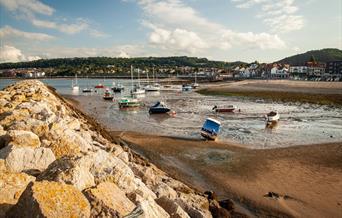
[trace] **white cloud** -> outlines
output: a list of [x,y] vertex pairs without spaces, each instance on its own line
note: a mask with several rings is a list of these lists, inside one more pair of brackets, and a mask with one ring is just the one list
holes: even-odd
[[45,19],[37,18],[36,14],[46,15],[51,17],[54,13],[55,9],[43,3],[38,0],[0,0],[0,5],[2,5],[8,10],[14,12],[21,18],[29,22],[33,25],[40,28],[54,29],[64,33],[71,34],[75,34],[85,30],[88,30],[89,35],[96,37],[102,37],[106,35],[90,27],[90,25],[88,21],[84,19],[80,18],[76,19],[76,21],[72,23],[62,23]]
[[[144,19],[142,23],[144,26],[150,28],[149,40],[153,45],[157,45],[162,49],[168,49],[169,51],[177,54],[181,51],[191,54],[196,53],[210,49],[226,49],[241,46],[253,49],[255,48],[266,49],[282,49],[286,47],[285,42],[280,39],[279,36],[267,33],[262,33],[240,32],[234,31],[220,24],[210,21],[202,16],[195,10],[180,0],[136,0],[142,8],[144,12]],[[262,2],[267,0],[258,0]]]
[[261,12],[255,17],[262,19],[264,23],[270,27],[272,32],[278,32],[282,33],[289,32],[302,29],[304,25],[304,20],[303,16],[294,14],[298,11],[298,7],[294,4],[294,0],[230,0],[237,5],[235,7],[244,9],[249,8],[253,6],[261,6]]
[[121,51],[119,55],[118,56],[118,57],[123,58],[130,58],[130,57],[126,52],[122,51]]
[[0,4],[1,4],[9,10],[13,12],[14,11],[20,11],[20,12],[33,14],[36,13],[46,15],[51,15],[53,14],[55,10],[51,7],[37,0],[0,0]]
[[54,39],[54,37],[47,34],[41,33],[35,33],[22,31],[11,27],[12,26],[5,26],[1,28],[0,29],[0,38],[10,38],[17,37],[24,38],[32,40],[46,41],[49,40]]
[[21,50],[9,45],[5,45],[1,47],[0,48],[0,63],[7,62],[15,62],[26,61],[30,61],[40,59],[42,59],[38,56],[27,56],[23,54]]

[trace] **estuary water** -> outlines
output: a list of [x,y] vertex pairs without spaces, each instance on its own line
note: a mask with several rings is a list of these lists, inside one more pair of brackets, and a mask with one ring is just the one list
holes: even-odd
[[[82,89],[86,87],[94,88],[95,85],[100,83],[111,88],[113,80],[91,79],[78,79],[80,92],[72,92],[70,79],[42,79],[43,82],[56,88],[57,92],[63,95],[71,95],[80,102],[82,109],[107,127],[113,130],[137,131],[145,133],[197,139],[201,137],[199,133],[202,125],[207,117],[215,118],[223,124],[218,141],[233,141],[237,143],[245,144],[249,147],[259,149],[300,145],[342,141],[342,108],[298,103],[282,103],[253,98],[208,96],[201,95],[193,91],[185,92],[168,92],[146,93],[141,99],[145,106],[139,109],[131,111],[125,111],[119,110],[117,102],[118,99],[129,94],[131,84],[131,80],[115,80],[125,86],[125,92],[116,95],[113,102],[104,101],[102,97],[103,89],[89,94],[82,93]],[[164,101],[176,114],[175,116],[165,115],[150,115],[147,109],[157,101]],[[278,125],[271,129],[265,128],[264,115],[273,109],[279,112],[281,117]],[[214,113],[212,109],[214,105],[228,105],[230,104],[236,105],[240,112],[232,113]],[[16,80],[1,80],[0,89],[14,82]]]

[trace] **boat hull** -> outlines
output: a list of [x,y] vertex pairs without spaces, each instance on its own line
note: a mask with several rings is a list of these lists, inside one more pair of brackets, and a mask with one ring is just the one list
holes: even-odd
[[112,96],[108,97],[103,97],[104,100],[109,100],[107,101],[112,100],[113,100],[114,97]]
[[230,112],[230,113],[235,111],[235,108],[223,108],[219,109],[215,109],[215,112],[220,112],[218,113],[226,112]]
[[214,140],[215,141],[217,137],[217,135],[214,135],[202,130],[201,132],[201,136],[206,139],[210,140]]
[[124,88],[112,88],[112,91],[115,92],[120,92],[124,90]]
[[168,108],[150,108],[149,111],[150,114],[159,114],[166,113],[170,112],[170,109]]

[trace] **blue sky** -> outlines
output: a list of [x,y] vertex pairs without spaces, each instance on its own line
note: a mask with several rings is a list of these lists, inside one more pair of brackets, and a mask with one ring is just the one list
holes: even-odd
[[256,60],[263,62],[272,62],[287,56],[315,49],[328,48],[342,48],[342,0],[336,0],[176,0],[84,0],[80,1],[60,0],[55,1],[39,0],[0,0],[0,31],[1,45],[0,62],[17,61],[25,61],[43,58],[103,56],[120,57],[155,56],[168,56],[183,55],[205,57],[215,60],[233,61],[240,60],[250,62]]

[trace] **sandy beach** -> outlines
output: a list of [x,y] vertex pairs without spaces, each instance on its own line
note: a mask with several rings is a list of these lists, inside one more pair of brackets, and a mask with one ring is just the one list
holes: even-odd
[[337,82],[319,82],[301,81],[279,80],[247,80],[243,81],[230,83],[221,83],[213,85],[206,85],[199,90],[198,92],[202,94],[212,95],[241,96],[263,98],[271,100],[289,102],[300,102],[333,105],[342,105],[342,84]]

